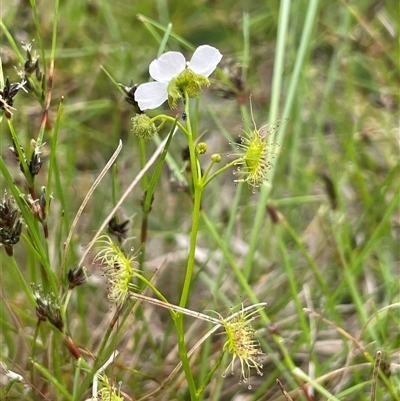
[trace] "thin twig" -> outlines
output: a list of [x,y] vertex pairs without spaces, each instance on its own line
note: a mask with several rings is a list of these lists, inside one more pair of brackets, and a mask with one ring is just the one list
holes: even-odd
[[287,392],[284,388],[282,384],[278,378],[276,381],[276,382],[278,385],[280,389],[287,401],[293,401],[289,394]]
[[61,265],[61,270],[63,271],[71,239],[74,231],[79,219],[91,196],[98,185],[102,179],[111,167],[119,154],[122,148],[122,141],[120,140],[117,148],[93,184],[86,195],[75,217],[70,229],[66,242],[65,242],[63,259]]

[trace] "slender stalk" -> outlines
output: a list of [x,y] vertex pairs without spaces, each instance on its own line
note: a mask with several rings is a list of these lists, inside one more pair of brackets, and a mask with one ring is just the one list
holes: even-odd
[[161,176],[162,170],[168,151],[170,145],[173,137],[176,131],[176,125],[177,119],[176,117],[174,124],[171,128],[165,147],[156,166],[156,168],[145,191],[142,207],[143,215],[142,219],[141,238],[141,251],[139,257],[139,270],[143,272],[143,268],[145,259],[146,242],[147,238],[148,222],[148,217],[150,213],[154,194],[155,188]]
[[[239,164],[245,160],[245,158],[238,158],[227,164],[220,169],[214,173],[205,181],[204,186],[205,187],[206,186],[216,177],[227,170],[236,165]],[[203,177],[206,178],[206,175]]]
[[185,107],[187,127],[187,139],[190,156],[191,170],[193,181],[194,203],[192,217],[192,226],[190,240],[190,245],[185,279],[180,300],[179,306],[185,307],[188,299],[190,287],[195,261],[195,254],[198,230],[199,228],[200,213],[201,207],[201,199],[204,186],[201,182],[199,177],[200,171],[198,167],[198,162],[195,150],[195,147],[192,135],[191,120],[189,102],[189,98],[186,92],[185,97]]
[[[186,135],[190,156],[192,178],[194,198],[194,204],[192,216],[192,225],[189,251],[184,283],[179,304],[183,309],[187,304],[193,273],[195,261],[195,254],[200,215],[201,203],[201,199],[203,188],[199,180],[199,172],[197,158],[195,151],[195,147],[192,132],[189,98],[186,92],[185,97],[185,106],[187,130]],[[197,400],[197,392],[188,358],[184,335],[183,318],[184,314],[180,313],[175,317],[175,324],[177,333],[178,347],[181,360],[189,388],[192,400]]]

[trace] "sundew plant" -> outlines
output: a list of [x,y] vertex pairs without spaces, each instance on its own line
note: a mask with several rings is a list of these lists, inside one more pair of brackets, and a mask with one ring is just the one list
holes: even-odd
[[0,399],[70,401],[143,400],[394,401],[400,399],[400,271],[399,56],[399,6],[392,3],[314,0],[254,2],[220,0],[191,2],[29,1],[1,2],[0,81],[0,296]]

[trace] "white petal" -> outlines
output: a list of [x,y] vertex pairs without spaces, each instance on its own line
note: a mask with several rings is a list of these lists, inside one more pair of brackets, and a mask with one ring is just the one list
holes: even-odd
[[197,48],[194,53],[190,61],[188,66],[191,70],[197,74],[207,77],[214,71],[216,67],[223,57],[219,50],[211,46],[207,45],[202,45]]
[[135,99],[139,106],[141,110],[154,109],[161,105],[167,100],[168,96],[167,90],[168,84],[161,82],[151,82],[149,83],[145,83],[139,86],[136,90],[134,94]]
[[181,53],[177,52],[167,52],[162,55],[157,59],[151,62],[149,69],[150,76],[155,80],[161,82],[168,82],[174,77],[180,74],[185,68],[185,58]]
[[10,379],[15,380],[21,382],[25,381],[24,380],[24,378],[20,375],[12,371],[8,370],[6,370],[6,377],[7,375]]

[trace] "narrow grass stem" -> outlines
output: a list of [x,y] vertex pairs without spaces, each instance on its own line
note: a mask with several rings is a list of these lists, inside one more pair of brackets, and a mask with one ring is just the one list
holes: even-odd
[[157,164],[154,172],[145,190],[142,209],[143,213],[142,219],[141,238],[141,251],[139,257],[139,270],[143,271],[145,256],[148,225],[148,217],[150,213],[154,194],[155,188],[161,176],[162,170],[168,151],[170,145],[173,137],[176,131],[177,118],[176,118],[168,136],[168,138],[159,160]]
[[[139,148],[140,166],[142,170],[145,165],[147,160],[146,159],[146,144],[144,139],[143,138],[139,138]],[[141,186],[143,191],[145,191],[148,186],[148,180],[146,172],[142,177],[141,180]]]
[[56,155],[57,141],[60,124],[61,115],[62,115],[64,97],[62,97],[60,101],[57,113],[57,116],[53,133],[51,136],[51,146],[50,163],[48,172],[47,185],[46,190],[48,198],[46,204],[46,215],[48,214],[50,206],[50,197],[52,193],[52,181],[53,173],[55,168],[56,160]]
[[314,380],[303,371],[299,368],[295,368],[294,370],[293,368],[293,373],[296,377],[301,379],[308,383],[312,387],[325,397],[331,401],[340,401],[339,399],[332,394],[321,385],[317,382]]
[[281,219],[282,224],[295,242],[298,247],[300,251],[306,259],[316,279],[324,294],[327,298],[327,302],[329,309],[332,314],[336,319],[340,319],[338,314],[336,310],[336,306],[334,300],[334,298],[328,284],[322,274],[315,261],[309,253],[299,237],[297,235],[293,228],[286,219]]
[[[57,392],[59,396],[62,395],[64,400],[67,401],[72,401],[72,396],[67,390],[66,386],[65,386],[43,365],[37,362],[32,360],[32,363],[35,369],[37,369],[49,382],[54,388]],[[58,395],[56,399],[59,399]]]
[[69,288],[68,289],[66,293],[65,292],[65,297],[64,301],[62,305],[61,311],[61,315],[64,321],[65,321],[66,317],[66,313],[68,305],[69,302],[72,294],[73,289]]
[[[138,278],[140,280],[147,286],[160,298],[161,302],[163,302],[167,304],[169,304],[167,299],[166,298],[152,283],[139,273],[135,274]],[[135,298],[136,292],[130,292],[131,298]],[[140,299],[139,297],[136,298]]]
[[[39,45],[41,53],[41,55],[44,65],[46,65],[46,59],[45,54],[46,56],[44,45],[41,29],[39,17],[37,9],[36,1],[34,0],[30,0],[31,7],[33,12],[33,18],[36,28],[39,41]],[[44,71],[44,78],[42,79],[46,80],[46,71]]]
[[32,291],[30,287],[27,283],[21,272],[19,267],[14,257],[15,256],[13,256],[8,259],[10,260],[16,276],[18,281],[20,282],[26,296],[32,305],[36,306],[36,301],[32,293]]
[[19,161],[21,166],[22,166],[22,172],[27,182],[28,188],[32,188],[34,183],[33,179],[29,171],[25,153],[23,151],[21,146],[16,132],[13,123],[11,119],[7,119],[7,121],[11,135],[15,150],[17,152]]

